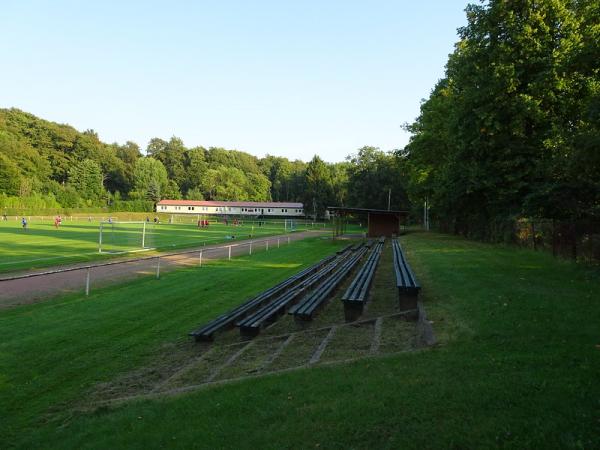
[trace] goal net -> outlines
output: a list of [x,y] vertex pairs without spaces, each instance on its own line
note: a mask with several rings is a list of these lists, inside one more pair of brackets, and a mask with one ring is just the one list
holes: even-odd
[[290,232],[298,230],[297,229],[297,223],[295,219],[285,219],[285,225],[284,223],[285,230],[286,232]]
[[99,253],[121,253],[150,250],[154,247],[154,223],[150,222],[126,222],[104,221],[100,223],[99,230],[98,247]]

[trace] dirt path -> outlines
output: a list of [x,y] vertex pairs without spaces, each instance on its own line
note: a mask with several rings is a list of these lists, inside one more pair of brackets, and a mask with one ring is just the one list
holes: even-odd
[[74,292],[85,292],[89,267],[89,278],[90,290],[109,284],[113,284],[156,273],[159,266],[160,274],[183,266],[200,264],[200,253],[203,261],[207,260],[228,258],[230,250],[232,257],[248,254],[252,242],[252,252],[261,251],[283,245],[299,240],[325,234],[321,231],[306,231],[291,234],[267,237],[250,240],[242,240],[234,242],[203,247],[187,250],[183,253],[164,254],[159,256],[94,264],[76,265],[67,267],[47,268],[45,270],[22,274],[17,277],[0,279],[0,308],[6,308],[41,301],[63,293]]

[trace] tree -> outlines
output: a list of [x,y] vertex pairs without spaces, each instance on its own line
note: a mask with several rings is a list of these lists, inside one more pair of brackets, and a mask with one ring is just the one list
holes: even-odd
[[204,200],[204,197],[201,190],[197,188],[193,188],[188,190],[185,196],[186,200]]
[[268,178],[261,174],[250,173],[246,176],[245,189],[247,193],[247,199],[251,201],[271,201],[271,183]]
[[[485,3],[468,5],[467,11],[468,24],[459,30],[460,39],[448,61],[445,79],[439,83],[421,107],[421,114],[413,124],[407,127],[413,134],[409,144],[401,155],[411,174],[410,192],[414,199],[431,198],[432,213],[454,231],[479,237],[489,237],[493,224],[521,214],[541,214],[547,217],[564,217],[565,212],[572,218],[592,214],[598,201],[599,162],[591,148],[597,148],[598,115],[593,113],[598,97],[598,29],[591,24],[598,24],[598,7],[582,1],[552,0],[541,2],[533,0],[507,1],[491,0]],[[567,209],[566,198],[572,199]]]
[[315,155],[308,164],[306,170],[305,179],[306,189],[304,195],[304,206],[306,213],[312,213],[319,217],[323,217],[326,207],[332,203],[333,197],[333,190],[330,172],[325,162]]
[[228,168],[224,166],[214,169],[213,177],[214,187],[213,186],[215,200],[237,201],[250,200],[246,188],[247,179],[244,174],[240,169],[234,168]]
[[139,147],[135,142],[127,141],[124,145],[120,146],[115,144],[116,152],[116,157],[122,161],[123,173],[123,177],[120,183],[115,183],[115,191],[127,193],[133,189],[134,181],[134,172],[136,161],[142,156]]
[[169,179],[175,181],[178,186],[182,186],[186,183],[185,163],[186,149],[181,139],[173,136],[168,142],[157,138],[153,138],[148,145],[147,150],[148,155],[162,162],[167,172]]
[[156,202],[160,201],[168,186],[168,181],[167,172],[163,164],[159,160],[150,157],[140,158],[136,161],[134,172],[134,187],[137,197],[142,198],[146,198]]
[[186,180],[183,186],[184,191],[188,191],[194,189],[199,189],[202,184],[202,180],[208,169],[208,165],[205,158],[205,150],[201,147],[196,147],[186,151]]
[[0,193],[4,193],[10,195],[18,195],[21,181],[21,177],[20,172],[16,164],[3,153],[0,153]]
[[69,173],[69,183],[79,194],[83,198],[87,200],[95,200],[99,199],[104,191],[103,182],[103,177],[101,169],[98,163],[90,159],[84,159],[84,160],[72,167]]

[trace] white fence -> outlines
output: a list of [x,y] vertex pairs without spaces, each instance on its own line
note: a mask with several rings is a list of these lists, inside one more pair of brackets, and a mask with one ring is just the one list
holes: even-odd
[[293,241],[307,237],[300,234],[293,234],[282,236],[274,236],[200,248],[178,252],[168,253],[160,255],[70,267],[27,274],[0,278],[0,306],[11,306],[49,297],[58,294],[68,292],[84,292],[86,296],[90,293],[93,284],[105,285],[128,280],[141,275],[151,275],[160,280],[162,272],[185,266],[202,266],[207,260],[224,259],[230,259],[237,256],[250,255],[259,251],[266,251],[286,245],[290,245]]

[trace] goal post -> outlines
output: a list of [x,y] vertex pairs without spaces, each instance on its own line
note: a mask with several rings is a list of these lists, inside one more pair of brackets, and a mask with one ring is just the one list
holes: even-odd
[[98,253],[122,253],[149,250],[153,248],[153,224],[145,221],[133,222],[101,221],[99,226],[98,249]]
[[285,226],[285,232],[291,232],[296,231],[297,227],[296,226],[296,220],[294,219],[285,219],[285,223],[284,228]]

